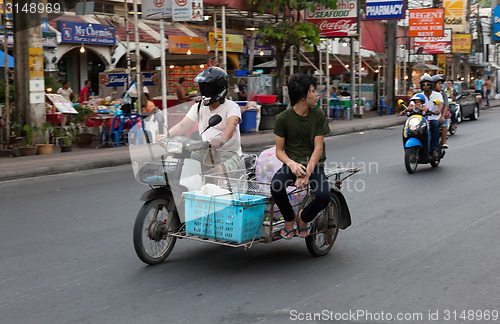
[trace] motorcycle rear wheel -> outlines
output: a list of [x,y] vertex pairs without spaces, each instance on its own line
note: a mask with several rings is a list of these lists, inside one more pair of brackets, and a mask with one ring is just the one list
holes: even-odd
[[[306,246],[308,250],[312,255],[317,257],[326,255],[330,251],[334,244],[339,232],[340,212],[341,214],[340,202],[336,196],[332,195],[329,203],[326,208],[319,212],[312,223],[312,227],[310,231],[310,235],[305,238]],[[302,209],[310,203],[311,203],[314,197],[311,193],[305,197],[301,205],[300,209]]]
[[409,174],[413,174],[417,169],[418,163],[419,150],[418,146],[414,146],[416,147],[405,148],[405,165],[406,169]]
[[144,262],[150,265],[158,264],[164,261],[172,251],[177,238],[169,235],[178,230],[180,221],[177,212],[167,210],[168,201],[164,199],[155,199],[145,203],[140,210],[136,218],[133,233],[134,248],[138,257]]

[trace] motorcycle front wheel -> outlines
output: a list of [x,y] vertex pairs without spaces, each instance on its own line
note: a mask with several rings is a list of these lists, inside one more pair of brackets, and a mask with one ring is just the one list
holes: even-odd
[[418,156],[419,150],[418,146],[413,146],[415,147],[405,148],[405,165],[406,169],[409,174],[413,174],[416,170],[418,165]]
[[171,252],[176,242],[176,237],[169,235],[178,230],[180,222],[177,212],[167,210],[168,201],[164,199],[155,199],[145,203],[140,210],[136,218],[133,234],[134,247],[137,255],[142,261],[148,264],[153,265],[163,262]]
[[[324,256],[330,251],[334,244],[339,232],[340,213],[341,213],[340,203],[336,196],[332,195],[329,203],[326,208],[319,212],[318,214],[312,222],[312,227],[310,231],[310,235],[305,238],[306,246],[309,252],[314,256]],[[300,209],[302,209],[310,203],[311,203],[314,197],[310,194],[305,197],[301,205]]]

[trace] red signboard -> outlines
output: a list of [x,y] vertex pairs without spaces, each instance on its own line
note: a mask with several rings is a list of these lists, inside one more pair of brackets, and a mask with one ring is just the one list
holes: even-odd
[[452,44],[451,39],[452,29],[446,29],[444,33],[444,37],[418,37],[414,39],[414,48],[416,52],[421,46],[423,49],[422,53],[433,54],[440,54],[451,53]]
[[320,5],[316,5],[316,11],[314,12],[308,10],[306,13],[306,20],[318,26],[320,30],[320,37],[343,37],[357,35],[357,4],[356,0],[338,0],[337,10],[332,10]]
[[444,37],[444,8],[433,8],[431,9],[413,9],[409,10],[409,37]]

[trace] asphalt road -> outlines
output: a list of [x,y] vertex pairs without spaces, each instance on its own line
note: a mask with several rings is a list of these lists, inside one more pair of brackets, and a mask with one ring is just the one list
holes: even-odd
[[[478,315],[494,317],[499,312],[500,260],[500,211],[498,178],[500,108],[483,111],[478,121],[464,121],[449,142],[450,148],[440,166],[419,165],[417,173],[410,175],[405,171],[400,127],[332,137],[327,140],[328,161],[336,161],[337,165],[362,167],[363,171],[345,184],[344,192],[352,213],[353,225],[340,233],[335,246],[326,257],[315,258],[310,255],[301,239],[256,245],[247,251],[184,240],[180,240],[165,263],[155,266],[146,266],[136,257],[132,242],[133,222],[141,204],[138,198],[146,188],[133,180],[130,166],[126,166],[0,183],[0,323],[287,323],[294,319],[321,319],[343,323],[399,322],[404,323],[480,323]],[[408,321],[397,320],[399,316],[407,317]]]

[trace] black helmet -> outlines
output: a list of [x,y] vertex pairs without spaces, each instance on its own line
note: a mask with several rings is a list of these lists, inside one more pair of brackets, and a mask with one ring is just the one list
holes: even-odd
[[443,84],[445,81],[445,76],[442,74],[437,74],[432,77],[433,85],[435,88],[436,83],[441,81]]
[[422,76],[419,82],[422,90],[425,90],[422,88],[422,84],[427,82],[431,84],[431,89],[430,89],[431,91],[434,83],[433,84],[433,80],[432,77],[426,74]]
[[226,72],[222,69],[218,67],[209,67],[209,68],[197,75],[194,80],[195,82],[199,83],[200,93],[204,97],[203,102],[204,106],[209,106],[219,100],[221,104],[225,102],[225,98],[228,92],[228,76]]

